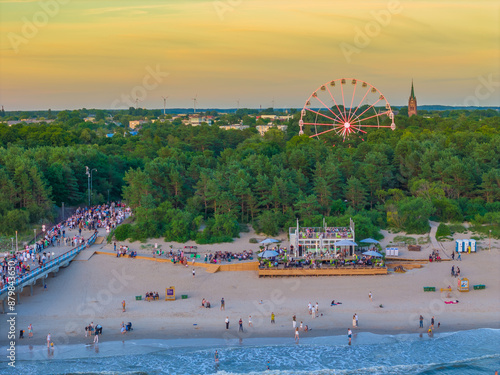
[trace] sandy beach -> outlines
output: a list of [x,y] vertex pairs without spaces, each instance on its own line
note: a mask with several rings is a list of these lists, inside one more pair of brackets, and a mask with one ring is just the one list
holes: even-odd
[[[17,307],[17,332],[33,324],[34,338],[18,340],[18,345],[43,345],[50,331],[55,344],[88,343],[93,340],[85,335],[84,327],[91,322],[104,326],[100,341],[133,340],[148,338],[166,339],[181,338],[208,338],[293,337],[292,316],[296,314],[298,327],[301,321],[313,330],[301,333],[301,337],[345,334],[348,327],[352,327],[352,317],[357,312],[360,325],[353,332],[394,333],[413,333],[424,332],[419,326],[419,314],[424,316],[424,327],[428,328],[432,315],[440,324],[439,331],[453,331],[477,328],[500,328],[500,309],[499,288],[500,242],[492,240],[490,252],[488,238],[478,244],[483,249],[474,254],[463,254],[461,261],[447,261],[426,264],[421,268],[383,276],[274,278],[258,278],[256,271],[208,273],[203,267],[196,267],[196,277],[192,275],[193,267],[149,260],[122,258],[95,254],[87,260],[74,261],[66,268],[47,279],[47,290],[38,284],[30,297],[28,288],[22,292]],[[198,246],[197,252],[259,250],[259,244],[249,244],[249,238],[264,239],[251,231],[232,243]],[[457,292],[457,279],[449,275],[452,264],[460,267],[462,277],[468,277],[471,285],[486,284],[485,290],[471,290],[467,293]],[[167,251],[172,244],[174,249],[196,244],[177,244],[154,239],[145,244],[122,242],[140,253],[147,253],[155,242]],[[433,246],[431,241],[418,253],[400,249],[399,258],[427,258]],[[160,301],[136,301],[136,297],[150,291],[159,291]],[[165,288],[175,285],[177,297],[176,301],[165,301]],[[307,311],[308,302],[319,304],[319,317],[313,318]],[[113,245],[101,244],[84,251],[113,251]],[[120,335],[120,323],[133,322],[133,331]],[[384,232],[383,246],[390,245],[396,234]],[[1,325],[0,345],[7,345],[6,325]],[[450,255],[455,242],[443,242],[445,254]],[[200,307],[203,298],[210,301],[212,308],[208,309]],[[423,292],[423,286],[436,286],[436,292]],[[241,317],[243,321],[244,333],[238,333],[238,322]],[[227,316],[230,320],[230,328],[226,331],[224,321]],[[440,292],[439,288],[452,287],[452,292]],[[126,300],[126,312],[122,312],[121,300]],[[276,323],[271,325],[271,313],[276,314]],[[221,312],[221,298],[225,299],[225,310]],[[248,326],[248,315],[252,316],[253,327]],[[340,301],[340,305],[330,306],[331,300]],[[470,234],[462,234],[455,238],[470,238]],[[451,300],[459,300],[458,304],[444,304]],[[369,291],[373,294],[373,302],[368,299]],[[283,234],[277,238],[285,239],[287,235]],[[188,299],[181,299],[181,295],[188,295]]]

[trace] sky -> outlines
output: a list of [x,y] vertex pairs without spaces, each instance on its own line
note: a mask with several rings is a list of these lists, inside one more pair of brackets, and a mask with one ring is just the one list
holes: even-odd
[[329,0],[6,0],[0,0],[0,104],[7,110],[102,108],[126,108],[137,105],[146,108],[162,108],[166,97],[169,108],[192,107],[195,96],[198,108],[272,107],[279,108],[301,107],[314,90],[323,83],[340,78],[355,78],[369,83],[383,93],[391,105],[407,105],[412,78],[419,106],[425,104],[500,106],[500,3],[495,0],[482,1],[444,0],[337,1]]

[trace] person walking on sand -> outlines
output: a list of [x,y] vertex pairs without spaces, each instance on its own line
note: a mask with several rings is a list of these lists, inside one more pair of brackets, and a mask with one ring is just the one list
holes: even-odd
[[239,332],[243,332],[243,323],[241,318],[240,317],[239,324]]
[[461,253],[458,253],[457,261],[461,261]]
[[33,337],[33,333],[32,324],[30,323],[28,327],[28,338],[32,338]]
[[315,306],[312,306],[311,310],[311,314],[313,319],[316,317],[316,313]]
[[99,338],[98,340],[99,334],[99,330],[96,329],[95,331],[94,340],[94,344],[98,344]]
[[348,345],[351,345],[352,333],[351,329],[348,328],[348,333],[347,331],[348,338],[349,342],[348,340]]
[[434,316],[431,318],[431,329],[434,329],[434,325],[435,321]]
[[274,324],[275,324],[275,315],[273,311],[271,314],[271,323]]
[[253,326],[252,319],[251,315],[249,315],[248,322],[249,327],[252,327]]
[[50,348],[51,340],[51,335],[52,334],[48,333],[47,338],[47,347]]
[[370,290],[369,294],[369,298],[371,302],[372,300],[372,293]]
[[420,324],[419,328],[423,328],[423,321],[424,319],[422,315],[421,314],[419,320]]
[[358,327],[358,316],[356,312],[354,316],[355,316],[355,326]]
[[193,279],[195,276],[195,270],[193,267],[192,273]]
[[355,315],[353,315],[352,320],[352,324],[353,328],[356,326]]
[[452,255],[451,257],[452,259],[453,262],[455,258],[455,253],[453,250]]
[[223,310],[225,310],[225,301],[223,297],[221,300],[221,305],[220,309]]
[[293,327],[295,330],[296,326],[296,315],[293,315],[292,320]]
[[229,322],[229,317],[226,317],[225,322],[226,326],[226,330],[230,329],[229,328],[229,326],[230,320]]
[[299,331],[301,331],[303,330],[303,322],[302,321],[300,322]]
[[124,301],[123,299],[122,304],[122,311],[125,312],[126,310],[125,306],[126,307],[125,299]]

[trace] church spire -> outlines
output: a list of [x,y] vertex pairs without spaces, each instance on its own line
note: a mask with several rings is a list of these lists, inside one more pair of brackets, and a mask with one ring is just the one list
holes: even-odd
[[410,117],[414,115],[417,115],[417,100],[414,93],[413,79],[412,78],[411,93],[408,104],[408,116]]

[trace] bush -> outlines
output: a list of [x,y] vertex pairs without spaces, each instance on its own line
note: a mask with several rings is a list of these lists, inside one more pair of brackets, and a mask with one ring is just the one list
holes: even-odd
[[107,237],[107,242],[109,245],[112,241],[115,230],[111,230]]
[[448,226],[452,234],[455,233],[465,233],[468,231],[466,227],[460,224],[452,224]]
[[115,237],[117,241],[123,241],[127,239],[131,236],[132,228],[133,227],[129,224],[121,224],[116,228],[115,233]]
[[258,241],[256,238],[250,238],[249,241],[249,243],[255,244],[259,242]]
[[436,237],[444,237],[451,236],[452,233],[450,229],[446,224],[442,223],[440,223],[437,230],[436,235]]
[[415,245],[417,242],[415,238],[408,236],[395,236],[393,240],[393,242],[397,243],[400,242],[405,243],[408,245]]

